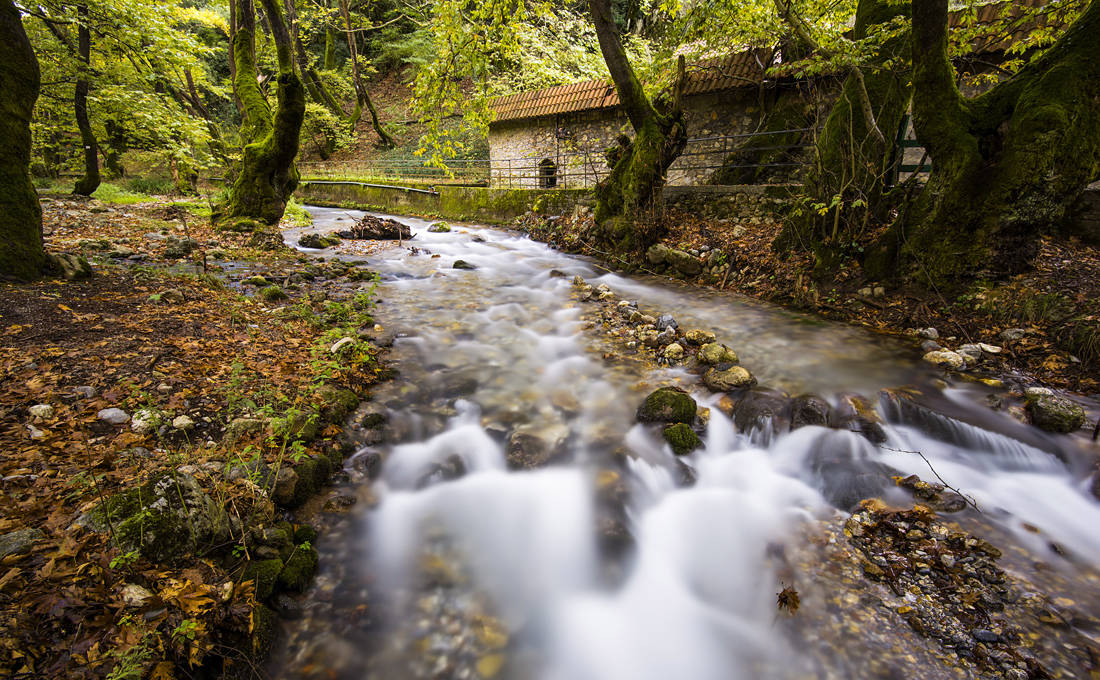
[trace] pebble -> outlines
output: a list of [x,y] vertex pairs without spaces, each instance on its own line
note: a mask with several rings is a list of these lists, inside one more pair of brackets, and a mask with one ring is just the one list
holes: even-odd
[[120,425],[124,424],[130,420],[130,416],[124,411],[118,408],[106,408],[99,411],[97,414],[98,419],[113,425]]
[[89,386],[78,386],[73,389],[73,391],[76,396],[88,399],[92,398],[95,394],[95,390]]
[[54,416],[54,410],[52,406],[48,404],[37,404],[30,407],[28,410],[31,416],[35,418],[45,420],[52,419]]
[[661,314],[656,321],[656,326],[659,331],[663,331],[669,328],[675,329],[678,328],[678,324],[672,316],[668,314]]
[[932,327],[921,329],[917,331],[918,336],[925,339],[936,340],[940,337],[939,333],[937,329]]
[[172,420],[172,424],[173,428],[183,431],[187,431],[193,429],[195,424],[191,418],[185,415],[181,415]]
[[953,370],[962,370],[965,366],[965,358],[958,353],[947,350],[939,350],[926,353],[923,357],[923,361],[945,368]]

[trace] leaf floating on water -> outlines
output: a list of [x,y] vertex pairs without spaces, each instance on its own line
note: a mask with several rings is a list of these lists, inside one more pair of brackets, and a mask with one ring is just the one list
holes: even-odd
[[798,593],[794,588],[787,586],[780,591],[777,596],[777,606],[780,611],[785,611],[793,616],[800,607],[800,597]]

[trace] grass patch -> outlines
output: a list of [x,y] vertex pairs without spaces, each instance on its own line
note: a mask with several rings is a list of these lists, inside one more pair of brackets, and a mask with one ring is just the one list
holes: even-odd
[[307,227],[312,225],[312,216],[303,206],[292,199],[287,203],[284,218],[294,226],[299,227]]
[[112,183],[101,183],[94,193],[93,191],[92,197],[105,203],[126,204],[132,204],[146,202],[152,200],[150,196],[142,193],[136,193],[122,188]]

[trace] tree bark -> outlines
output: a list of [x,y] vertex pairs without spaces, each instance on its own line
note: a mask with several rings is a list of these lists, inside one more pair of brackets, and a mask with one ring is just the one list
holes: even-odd
[[1100,176],[1100,39],[1100,3],[1094,0],[1053,46],[1012,77],[976,98],[966,98],[958,91],[947,49],[948,0],[913,0],[913,105],[915,134],[934,161],[930,179],[918,197],[880,242],[876,262],[878,271],[898,271],[926,285],[952,291],[974,277],[1005,277],[1027,269],[1037,252],[1041,236],[1057,228],[1086,186]]
[[286,204],[297,187],[299,176],[293,163],[298,151],[300,131],[304,116],[305,102],[304,88],[294,69],[291,38],[276,0],[261,0],[276,47],[279,71],[277,82],[277,104],[273,113],[257,83],[254,53],[254,11],[249,0],[234,0],[239,3],[237,9],[238,29],[233,41],[234,59],[236,63],[236,89],[242,103],[243,114],[242,135],[246,140],[238,173],[230,191],[225,215],[237,224],[244,218],[272,225],[277,224],[285,211]]
[[98,144],[90,123],[87,106],[87,98],[89,91],[90,52],[91,42],[88,6],[82,2],[77,5],[78,17],[78,52],[80,73],[75,86],[74,105],[76,119],[80,133],[85,162],[84,174],[74,187],[73,194],[89,196],[98,188],[101,181],[99,170]]
[[354,128],[361,114],[362,107],[365,106],[370,114],[372,127],[379,138],[378,146],[390,148],[396,146],[396,141],[381,125],[377,111],[362,80],[358,62],[358,51],[356,39],[352,28],[350,14],[348,6],[348,0],[339,0],[339,8],[344,21],[352,66],[353,82],[357,97],[357,103],[356,108],[350,118],[351,127]]
[[621,105],[635,132],[633,140],[624,141],[617,150],[609,150],[611,173],[596,186],[597,207],[595,217],[602,230],[602,238],[622,250],[640,250],[655,242],[659,237],[654,220],[645,220],[643,224],[631,224],[625,217],[634,216],[654,202],[664,184],[667,169],[682,151],[686,143],[686,133],[681,110],[680,93],[683,82],[683,63],[681,58],[676,82],[671,93],[657,102],[657,106],[650,102],[630,64],[612,15],[610,0],[590,0],[590,11],[604,60],[612,77]]
[[39,93],[40,77],[38,62],[23,27],[19,12],[10,0],[0,0],[0,92],[4,93],[0,108],[0,136],[4,141],[0,146],[0,243],[0,276],[28,280],[37,278],[45,268],[46,258],[42,242],[41,213],[38,198],[29,174],[32,140],[30,126],[33,109]]
[[[851,68],[815,144],[814,162],[805,181],[806,204],[801,213],[787,220],[775,246],[782,248],[797,248],[813,251],[818,271],[835,269],[846,255],[857,255],[856,246],[888,217],[887,184],[896,160],[895,138],[911,99],[907,74],[887,62],[906,61],[909,50],[908,36],[901,33],[881,46],[868,65]],[[882,0],[858,0],[854,33],[855,40],[867,38],[870,28],[908,14],[908,8]],[[781,12],[787,6],[780,0],[776,3]]]

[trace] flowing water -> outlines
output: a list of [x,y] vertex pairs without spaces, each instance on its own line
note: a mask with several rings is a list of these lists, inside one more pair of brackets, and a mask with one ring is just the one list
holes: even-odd
[[[1093,565],[1100,559],[1100,505],[1088,490],[1087,442],[1042,434],[980,404],[990,390],[972,385],[939,388],[908,346],[845,326],[821,322],[721,292],[607,273],[594,263],[502,231],[470,226],[432,235],[423,220],[400,218],[416,231],[415,239],[372,255],[368,265],[382,276],[376,321],[398,335],[388,359],[400,372],[364,408],[386,419],[383,441],[376,431],[355,430],[363,448],[349,461],[342,491],[361,500],[319,539],[322,570],[270,671],[280,677],[397,678],[539,678],[549,680],[644,680],[797,677],[967,677],[967,672],[933,664],[935,645],[892,623],[855,625],[838,616],[832,600],[862,603],[861,585],[832,581],[825,564],[837,541],[822,540],[819,528],[840,526],[854,502],[873,494],[907,507],[914,502],[888,475],[939,476],[978,505],[950,517],[965,529],[1002,543],[1006,568],[1072,598],[1085,611],[1096,606],[1100,588]],[[643,312],[672,313],[683,328],[707,328],[735,350],[763,384],[793,394],[816,393],[835,403],[844,392],[874,396],[881,388],[921,384],[925,406],[881,400],[887,442],[879,447],[853,432],[814,426],[774,433],[765,423],[740,429],[717,408],[711,408],[702,449],[677,460],[655,429],[634,423],[634,411],[649,391],[664,384],[683,384],[704,407],[719,401],[683,369],[656,366],[615,346],[571,291],[575,274],[638,302]],[[534,470],[511,470],[506,459],[507,438],[516,428],[559,447],[554,463]],[[793,583],[802,595],[803,611],[780,620],[776,593]],[[317,229],[329,230],[363,213],[311,207]],[[453,269],[458,258],[477,269]]]

